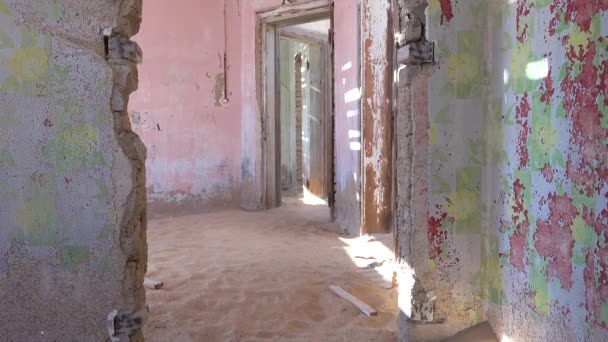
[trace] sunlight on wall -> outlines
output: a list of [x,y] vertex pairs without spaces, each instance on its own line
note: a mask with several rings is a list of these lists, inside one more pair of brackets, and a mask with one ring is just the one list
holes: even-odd
[[542,79],[548,75],[549,71],[549,64],[547,58],[543,58],[542,60],[537,61],[528,63],[526,67],[526,75],[529,79],[533,80]]
[[349,103],[357,101],[361,98],[361,93],[359,88],[354,88],[350,90],[344,95],[344,99],[345,103]]

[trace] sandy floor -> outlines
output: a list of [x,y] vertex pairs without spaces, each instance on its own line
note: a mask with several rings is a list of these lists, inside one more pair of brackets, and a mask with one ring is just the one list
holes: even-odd
[[[396,341],[397,289],[385,289],[383,285],[389,284],[392,276],[391,260],[372,270],[360,269],[371,262],[392,259],[391,236],[352,238],[335,234],[336,226],[329,222],[329,211],[326,206],[307,206],[292,200],[279,209],[258,213],[231,211],[151,221],[148,228],[149,256],[148,277],[164,281],[165,287],[160,290],[147,290],[147,301],[151,308],[150,318],[144,331],[147,341],[392,341]],[[354,306],[329,292],[328,285],[339,285],[376,309],[380,315],[367,318]]]

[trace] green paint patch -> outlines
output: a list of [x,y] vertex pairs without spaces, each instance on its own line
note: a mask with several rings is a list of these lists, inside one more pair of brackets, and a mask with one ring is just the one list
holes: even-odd
[[0,87],[0,91],[5,92],[11,91],[16,94],[19,90],[19,82],[16,77],[11,75],[11,76],[7,77],[4,81]]
[[55,226],[56,218],[54,201],[48,198],[35,198],[22,204],[16,211],[16,220],[21,227],[27,232],[27,239],[30,244],[34,246],[51,246],[55,244],[56,236],[56,231]]
[[456,51],[450,53],[446,65],[446,70],[449,87],[451,94],[457,98],[469,98],[479,96],[481,92],[481,86],[484,75],[482,68],[483,63],[481,62],[483,54],[482,47],[477,43],[482,39],[481,34],[482,30],[472,30],[468,31],[458,31],[456,34]]
[[10,10],[6,4],[4,0],[0,0],[0,12],[5,14],[9,16],[11,16],[12,15]]
[[97,180],[95,181],[99,192],[95,197],[95,198],[100,199],[107,199],[110,195],[110,193],[107,186],[103,181]]
[[65,13],[65,9],[63,5],[57,2],[52,2],[49,7],[49,13],[52,19],[56,21],[61,19],[64,17]]
[[92,152],[88,161],[88,165],[92,168],[96,166],[109,166],[108,164],[101,153],[97,151],[93,152],[93,154]]
[[562,155],[561,151],[557,150],[555,150],[553,154],[552,161],[554,166],[558,166],[564,168],[566,166],[563,155]]
[[540,9],[548,6],[552,4],[553,4],[554,0],[536,0],[535,4],[534,2],[534,6],[536,9]]
[[435,123],[445,125],[451,124],[454,122],[449,118],[448,117],[449,107],[446,107],[438,112],[435,117],[434,120]]
[[487,293],[484,293],[484,298],[488,298],[493,303],[499,304],[500,301],[503,277],[498,248],[498,240],[496,237],[492,237],[490,241],[489,251],[485,251],[485,247],[482,243],[482,250],[481,280],[482,288],[487,289]]
[[592,37],[592,33],[581,30],[578,25],[574,25],[570,30],[568,36],[567,44],[568,48],[572,48],[578,55],[580,51],[584,54],[588,50],[588,46],[590,42]]
[[513,81],[511,84],[513,91],[517,94],[521,94],[534,90],[534,82],[527,77],[525,66],[532,61],[538,60],[534,56],[532,50],[531,43],[527,41],[524,43],[519,43],[514,47],[509,65],[510,70]]
[[13,157],[10,152],[6,151],[0,151],[0,165],[6,166],[9,167],[15,167],[16,165],[16,163]]
[[22,48],[16,49],[9,59],[7,65],[8,69],[13,72],[16,78],[22,81],[27,80],[38,80],[45,74],[48,68],[48,54],[43,48],[37,47],[33,47],[29,48]]
[[529,254],[530,266],[529,282],[532,289],[535,292],[534,297],[534,302],[537,314],[548,315],[550,311],[551,300],[548,293],[548,284],[547,271],[548,261],[541,257],[536,251],[532,249]]
[[449,183],[444,180],[444,179],[437,175],[432,175],[433,181],[432,185],[433,193],[434,194],[443,194],[451,192]]
[[596,100],[598,108],[602,114],[602,116],[600,119],[601,126],[606,129],[608,129],[608,106],[604,105],[605,100],[605,96],[601,93],[597,98],[597,100]]
[[606,324],[608,324],[608,302],[602,304],[600,314],[600,322]]
[[9,242],[13,243],[14,242],[25,242],[25,238],[24,233],[21,229],[14,229],[9,233],[8,238]]
[[531,135],[528,144],[531,154],[530,158],[533,169],[536,170],[542,169],[546,164],[550,163],[552,154],[555,149],[559,136],[557,129],[551,118],[550,106],[541,101],[542,92],[537,90],[533,94],[532,116]]
[[585,205],[588,208],[595,208],[595,198],[587,196],[584,188],[580,185],[574,184],[571,191],[571,197],[574,205],[581,213]]
[[502,114],[502,100],[494,100],[489,105],[489,114],[484,116],[483,124],[484,123],[483,137],[481,149],[482,149],[482,161],[484,165],[498,167],[502,161],[503,157],[502,153],[504,149],[504,136]]
[[62,264],[65,269],[73,273],[76,273],[78,266],[82,264],[88,264],[90,260],[90,252],[88,246],[66,246],[61,249],[61,258]]
[[573,253],[572,260],[573,263],[577,265],[582,266],[586,264],[586,259],[584,254],[579,250],[575,250]]
[[11,37],[6,33],[5,32],[0,30],[0,49],[13,48],[15,47],[15,44]]
[[586,223],[579,214],[574,220],[571,228],[576,245],[577,244],[585,246],[591,247],[595,246],[598,237],[594,229],[586,224]]
[[565,191],[562,184],[557,184],[556,187],[556,192],[558,196],[563,196],[565,193]]
[[561,83],[564,79],[566,75],[567,71],[567,67],[568,65],[567,63],[563,63],[560,69],[560,71],[557,79],[558,83]]
[[98,141],[98,137],[96,131],[89,125],[81,123],[61,131],[57,136],[55,141],[56,153],[56,160],[58,169],[62,172],[67,172],[83,170],[86,168],[88,158],[93,151],[97,147]]
[[0,113],[0,127],[5,127],[9,125],[15,125],[20,123],[19,119],[15,118],[16,111],[15,107],[9,107],[5,109],[4,113]]
[[504,115],[504,124],[510,126],[514,126],[515,124],[515,123],[512,118],[512,116],[514,105],[511,105],[507,110]]
[[434,149],[432,154],[432,158],[434,161],[447,162],[448,162],[448,158],[447,154],[440,149]]
[[559,23],[555,30],[558,35],[570,27],[566,21],[565,15],[566,17],[566,13],[565,11],[561,11],[559,19]]
[[557,108],[556,111],[556,118],[565,119],[566,115],[565,110],[563,103],[563,101],[560,101],[560,103]]
[[467,234],[480,233],[481,229],[481,223],[480,223],[482,207],[479,193],[481,177],[481,167],[469,167],[458,170],[456,176],[456,191],[449,196],[449,201],[447,207],[448,214],[455,219],[455,232],[458,234]]

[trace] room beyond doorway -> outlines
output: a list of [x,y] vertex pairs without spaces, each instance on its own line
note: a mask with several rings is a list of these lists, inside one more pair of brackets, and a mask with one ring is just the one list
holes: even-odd
[[280,29],[279,57],[280,107],[280,166],[281,170],[280,177],[282,197],[304,194],[306,202],[320,203],[327,200],[328,182],[332,180],[329,171],[332,155],[328,142],[331,138],[331,107],[332,101],[330,85],[331,63],[329,41],[330,19],[325,19],[303,24],[287,26]]
[[261,91],[262,132],[264,143],[261,153],[264,160],[264,194],[263,199],[266,209],[281,206],[283,196],[296,196],[306,193],[333,206],[333,165],[334,161],[333,126],[333,89],[332,4],[319,2],[318,6],[295,5],[258,14],[259,20],[258,29],[262,53],[259,60],[259,72],[258,87]]

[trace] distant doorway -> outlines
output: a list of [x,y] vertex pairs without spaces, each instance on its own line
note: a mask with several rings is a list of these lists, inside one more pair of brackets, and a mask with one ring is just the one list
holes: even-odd
[[332,12],[333,6],[330,1],[317,1],[304,4],[288,4],[271,11],[259,14],[259,25],[262,53],[260,57],[258,85],[262,95],[261,107],[264,144],[262,154],[264,162],[264,202],[267,209],[280,206],[284,197],[304,196],[304,201],[313,204],[326,203],[333,208],[334,150],[334,106],[333,75]]

